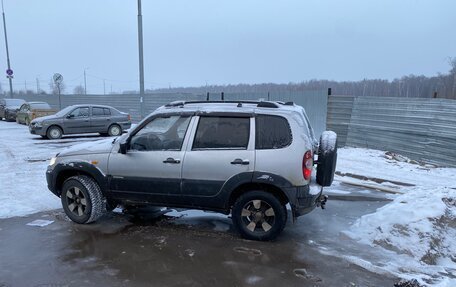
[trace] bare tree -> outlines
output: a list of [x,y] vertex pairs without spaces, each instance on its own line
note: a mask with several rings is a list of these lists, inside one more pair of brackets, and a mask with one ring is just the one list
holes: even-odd
[[85,94],[85,90],[83,86],[82,85],[78,85],[74,87],[73,92],[76,95],[81,95]]
[[60,94],[64,94],[66,87],[65,83],[63,81],[59,84],[58,85],[54,82],[52,78],[51,79],[49,83],[50,90],[51,94],[58,95],[60,92]]

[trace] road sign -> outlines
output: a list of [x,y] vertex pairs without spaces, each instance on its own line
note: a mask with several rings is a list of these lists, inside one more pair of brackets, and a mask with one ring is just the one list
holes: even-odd
[[53,75],[53,79],[56,84],[60,84],[63,80],[63,76],[61,74],[57,73],[56,73]]
[[6,73],[8,76],[12,76],[13,74],[13,70],[12,69],[8,69],[7,68]]

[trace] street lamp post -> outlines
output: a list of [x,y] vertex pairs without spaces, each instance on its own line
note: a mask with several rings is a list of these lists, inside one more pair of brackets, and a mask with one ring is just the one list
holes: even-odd
[[[7,59],[7,63],[8,71],[11,71],[9,53],[7,37],[6,23],[4,10],[3,1],[3,0],[2,1],[2,11],[3,21],[4,33],[6,49]],[[13,76],[9,74],[8,74],[9,85],[10,89],[10,97],[13,98],[12,78]]]
[[144,118],[144,74],[143,53],[143,43],[142,22],[142,17],[141,0],[138,0],[138,35],[139,57],[139,65],[140,87],[140,107],[141,119]]

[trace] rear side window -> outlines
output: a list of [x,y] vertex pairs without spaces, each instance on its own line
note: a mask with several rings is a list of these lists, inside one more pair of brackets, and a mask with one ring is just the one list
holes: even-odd
[[111,110],[108,108],[103,108],[104,114],[104,115],[109,116],[111,115]]
[[193,149],[247,149],[249,139],[250,123],[250,118],[246,117],[200,117],[193,145]]
[[95,107],[93,107],[92,110],[92,115],[95,116],[104,116],[103,108]]
[[292,141],[292,136],[290,127],[288,121],[284,118],[279,116],[263,115],[258,115],[256,118],[256,139],[255,143],[256,149],[278,149],[286,147],[290,145]]

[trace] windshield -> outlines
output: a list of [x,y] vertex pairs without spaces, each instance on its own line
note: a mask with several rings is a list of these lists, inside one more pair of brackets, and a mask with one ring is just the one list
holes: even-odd
[[59,116],[60,117],[65,115],[76,107],[72,106],[68,106],[70,107],[67,107],[61,110],[55,114],[55,116]]
[[21,99],[5,99],[7,107],[8,106],[21,106],[24,102],[25,104],[25,101]]

